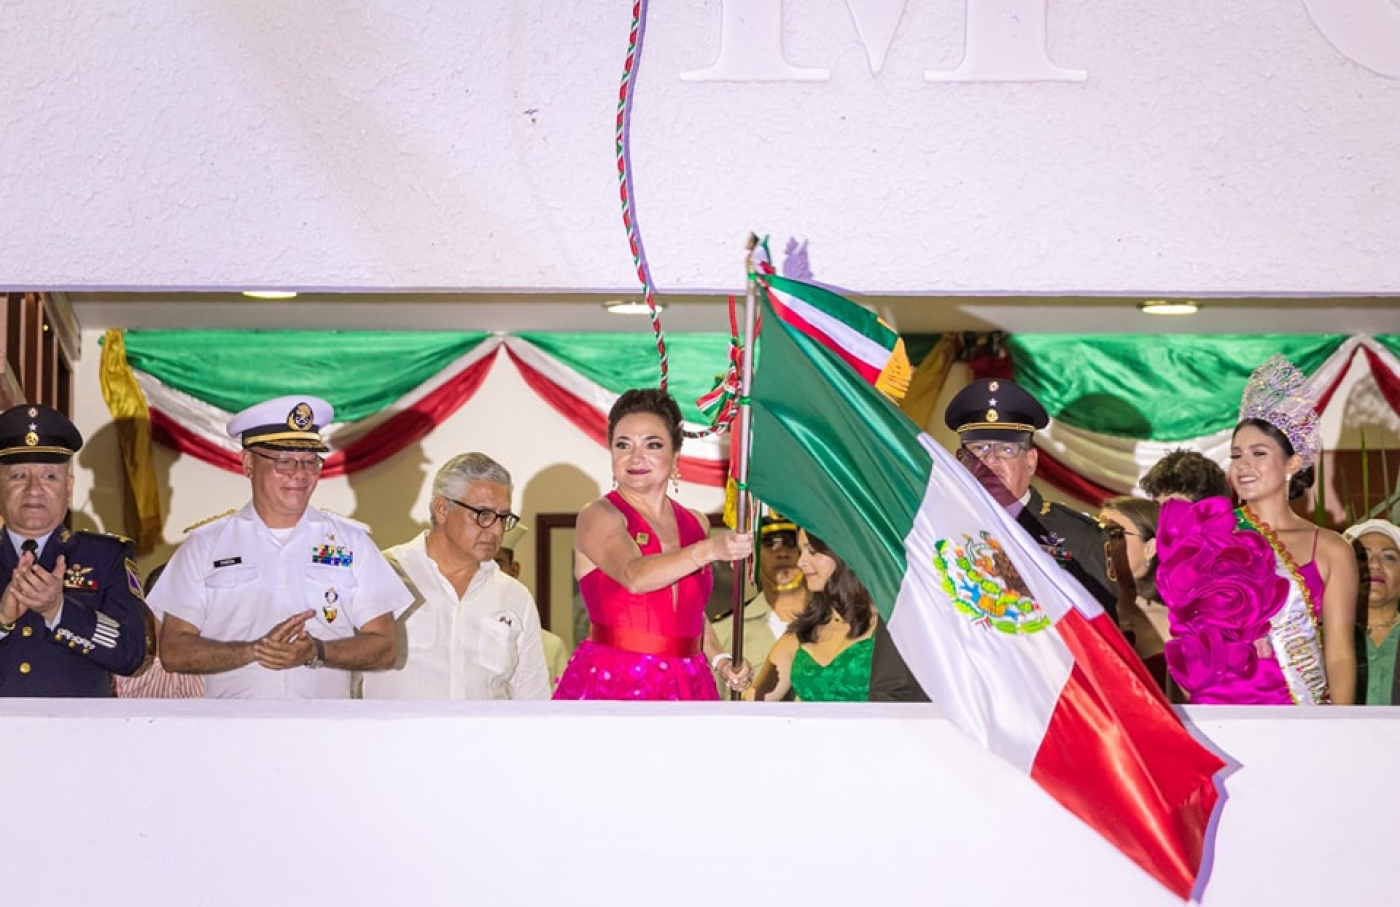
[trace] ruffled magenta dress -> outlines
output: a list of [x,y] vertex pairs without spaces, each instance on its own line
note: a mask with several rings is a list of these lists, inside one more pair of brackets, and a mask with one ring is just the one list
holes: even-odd
[[[1251,529],[1225,498],[1212,498],[1193,504],[1172,500],[1163,504],[1158,529],[1158,589],[1168,609],[1172,638],[1166,644],[1166,661],[1173,680],[1188,693],[1193,704],[1284,705],[1325,698],[1325,680],[1318,682],[1322,656],[1315,639],[1307,640],[1306,661],[1312,671],[1296,674],[1292,688],[1279,659],[1283,646],[1273,645],[1262,655],[1255,641],[1270,638],[1286,608],[1299,620],[1320,621],[1324,587],[1314,559],[1297,569],[1311,603],[1310,613],[1297,614],[1305,598],[1265,537]],[[1312,690],[1307,689],[1307,677],[1313,677]]]
[[[558,684],[553,699],[646,700],[718,700],[717,686],[702,647],[706,606],[714,583],[709,565],[666,588],[634,595],[598,568],[580,578],[580,590],[592,624],[589,638],[579,644]],[[662,554],[660,541],[639,513],[615,491],[606,497],[625,516],[628,530],[643,555]],[[682,546],[702,541],[709,532],[687,509],[671,500]]]

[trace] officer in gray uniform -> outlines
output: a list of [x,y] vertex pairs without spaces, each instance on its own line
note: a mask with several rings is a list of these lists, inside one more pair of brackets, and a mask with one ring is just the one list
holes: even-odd
[[[1105,536],[1096,520],[1059,503],[1046,501],[1031,484],[1039,460],[1033,444],[1034,432],[1048,425],[1048,413],[1031,395],[1008,379],[980,379],[961,390],[950,402],[945,412],[945,423],[959,434],[960,446],[956,456],[1062,569],[1074,576],[1116,621],[1117,592],[1107,584]],[[870,699],[877,701],[927,701],[927,697],[898,655],[882,622],[877,628],[874,646]]]

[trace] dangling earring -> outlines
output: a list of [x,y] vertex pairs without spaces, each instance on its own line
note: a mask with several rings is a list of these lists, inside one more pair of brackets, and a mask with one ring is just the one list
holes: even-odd
[[614,491],[618,488],[618,484],[616,479],[614,476],[611,481],[611,487]]
[[673,472],[671,476],[673,494],[679,494],[679,486],[680,476],[678,466]]

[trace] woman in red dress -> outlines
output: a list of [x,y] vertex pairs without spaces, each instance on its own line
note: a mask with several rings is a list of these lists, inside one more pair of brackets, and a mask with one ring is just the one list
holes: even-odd
[[556,689],[554,699],[667,700],[718,698],[712,664],[732,689],[743,690],[752,678],[749,664],[731,665],[704,613],[712,586],[711,563],[743,559],[752,549],[752,534],[723,531],[711,536],[704,516],[681,506],[666,493],[668,483],[678,480],[677,464],[682,437],[680,409],[667,392],[653,388],[625,391],[610,410],[608,435],[615,489],[580,512],[575,531],[574,570],[592,624],[589,637],[578,646]]

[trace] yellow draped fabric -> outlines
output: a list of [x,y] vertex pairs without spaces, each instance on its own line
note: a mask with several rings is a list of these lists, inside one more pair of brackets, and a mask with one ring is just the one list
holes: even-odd
[[935,406],[956,358],[955,334],[945,333],[929,352],[915,370],[906,395],[899,405],[901,410],[922,428],[927,430]]
[[126,359],[124,330],[107,330],[104,336],[100,373],[102,393],[116,426],[127,481],[124,496],[125,533],[135,540],[138,555],[148,554],[160,539],[162,522],[161,507],[153,459],[148,404]]

